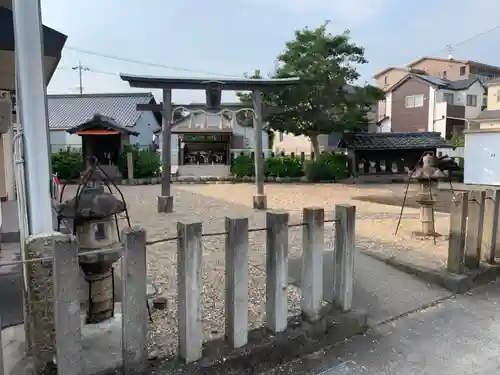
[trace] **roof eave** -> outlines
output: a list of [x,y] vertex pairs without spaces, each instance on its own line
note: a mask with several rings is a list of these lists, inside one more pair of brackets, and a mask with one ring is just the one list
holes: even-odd
[[120,78],[129,83],[130,87],[160,89],[204,89],[209,82],[220,82],[223,86],[223,90],[231,90],[235,91],[257,89],[272,89],[294,85],[300,81],[298,77],[279,79],[271,79],[219,78],[203,78],[165,77],[133,75],[120,73]]

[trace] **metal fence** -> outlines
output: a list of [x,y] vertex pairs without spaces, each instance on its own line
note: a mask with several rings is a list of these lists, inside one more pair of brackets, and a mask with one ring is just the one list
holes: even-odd
[[[315,322],[319,317],[324,294],[329,294],[336,306],[345,311],[351,310],[353,286],[355,206],[336,205],[334,219],[325,220],[325,211],[320,208],[304,208],[303,213],[303,223],[289,224],[289,213],[266,212],[266,226],[259,228],[249,228],[248,218],[225,218],[225,230],[220,232],[203,233],[202,222],[189,223],[177,222],[177,236],[147,241],[145,230],[137,227],[124,229],[122,233],[122,246],[118,248],[80,253],[74,236],[55,233],[45,236],[35,236],[28,239],[27,248],[39,247],[50,256],[27,259],[26,263],[43,265],[52,281],[42,286],[28,284],[28,295],[30,288],[37,288],[34,298],[39,298],[38,303],[45,303],[49,320],[39,317],[32,311],[27,315],[38,321],[28,324],[34,332],[27,333],[34,337],[32,352],[36,365],[41,366],[49,359],[56,358],[58,373],[66,375],[81,374],[83,369],[79,281],[79,256],[115,252],[122,252],[122,340],[123,366],[126,374],[144,370],[148,364],[147,340],[148,311],[144,307],[147,303],[147,263],[146,258],[147,246],[172,241],[177,241],[178,356],[188,364],[202,358],[202,340],[203,334],[201,308],[203,237],[225,236],[225,317],[226,337],[230,347],[238,348],[248,344],[249,272],[249,232],[264,232],[266,242],[266,281],[265,322],[266,328],[275,333],[283,332],[287,327],[288,307],[287,303],[289,228],[302,227],[301,309],[304,319]],[[323,253],[325,249],[325,223],[335,223],[334,271],[330,278],[329,291],[323,291]],[[0,263],[1,266],[21,264],[21,261]],[[43,300],[43,293],[52,294],[53,298]],[[52,341],[46,334],[53,331],[55,335]],[[33,302],[28,300],[28,311]]]

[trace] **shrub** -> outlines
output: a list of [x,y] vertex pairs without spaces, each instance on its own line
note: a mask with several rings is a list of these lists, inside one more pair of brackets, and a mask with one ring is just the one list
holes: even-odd
[[69,148],[66,150],[62,150],[51,155],[51,160],[53,173],[57,174],[58,177],[63,180],[73,180],[79,178],[80,174],[83,170],[83,160],[81,152],[78,150],[72,150]]
[[252,177],[255,175],[254,170],[254,163],[252,158],[248,155],[240,155],[233,160],[231,167],[231,175],[238,177]]
[[160,175],[160,169],[161,163],[159,154],[157,152],[150,150],[142,150],[136,145],[131,146],[126,146],[120,156],[118,165],[120,172],[125,179],[128,175],[127,153],[131,151],[133,162],[133,174],[134,178],[145,178],[156,177]]
[[265,159],[264,164],[264,175],[267,177],[302,177],[304,174],[304,167],[303,163],[299,158],[288,156],[278,156],[274,157],[270,157]]
[[315,160],[307,162],[305,166],[305,171],[307,179],[314,182],[323,181],[339,180],[349,176],[349,170],[346,155],[342,154],[328,153],[323,153]]

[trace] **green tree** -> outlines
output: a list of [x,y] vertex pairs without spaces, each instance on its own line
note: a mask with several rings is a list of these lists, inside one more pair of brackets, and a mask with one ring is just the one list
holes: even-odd
[[[355,65],[368,63],[364,56],[364,49],[351,41],[348,30],[338,36],[327,32],[328,21],[316,29],[304,28],[295,32],[295,39],[287,43],[285,51],[278,56],[277,68],[271,77],[278,78],[300,77],[300,82],[296,85],[274,92],[265,94],[263,102],[274,110],[269,112],[266,119],[272,129],[297,135],[304,135],[310,138],[314,152],[319,155],[318,135],[335,132],[360,131],[367,130],[368,122],[367,115],[376,101],[383,98],[383,92],[377,88],[369,85],[355,87],[353,83],[360,77]],[[251,94],[239,94],[240,100],[247,102],[251,100]],[[256,71],[251,77],[261,78],[260,72]]]

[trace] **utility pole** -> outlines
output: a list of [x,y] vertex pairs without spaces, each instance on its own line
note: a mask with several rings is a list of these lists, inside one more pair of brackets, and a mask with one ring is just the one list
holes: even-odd
[[13,0],[13,7],[16,59],[17,93],[17,115],[21,117],[23,128],[25,148],[27,197],[29,222],[29,234],[36,234],[52,232],[53,228],[50,186],[51,178],[50,171],[48,137],[48,119],[45,82],[42,63],[43,55],[41,28],[41,15],[40,0],[29,1],[21,0]]
[[71,68],[74,70],[78,70],[79,72],[79,90],[81,96],[83,93],[83,81],[82,72],[85,71],[90,71],[90,69],[88,67],[82,66],[81,62],[79,60],[78,64],[79,65]]

